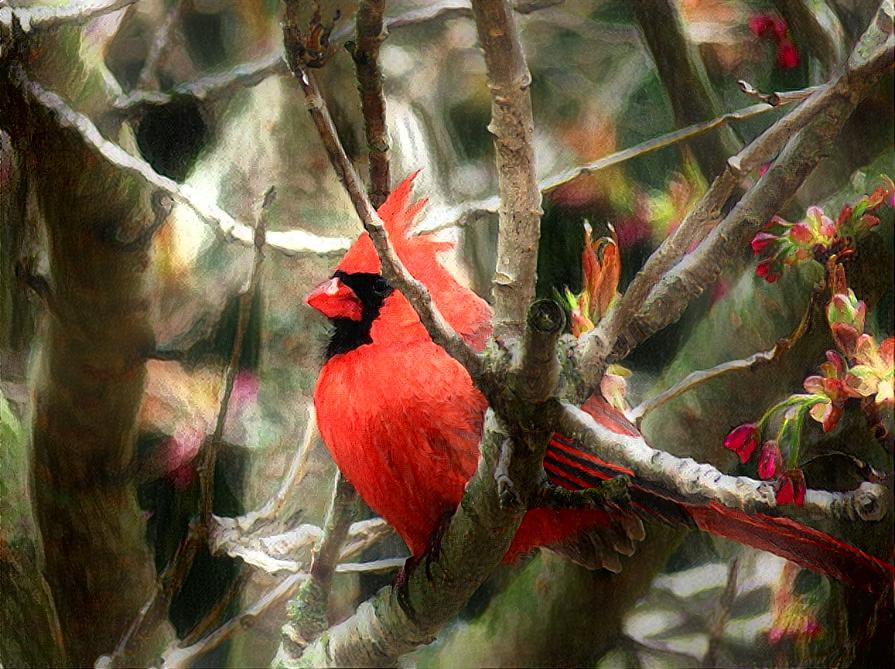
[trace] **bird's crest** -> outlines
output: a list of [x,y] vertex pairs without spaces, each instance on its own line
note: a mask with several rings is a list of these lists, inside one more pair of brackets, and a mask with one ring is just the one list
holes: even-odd
[[[377,211],[384,224],[394,249],[410,272],[422,280],[431,269],[437,252],[451,248],[452,243],[435,241],[430,235],[411,235],[411,228],[415,218],[427,203],[426,197],[415,202],[410,199],[413,182],[420,171],[411,174],[394,189]],[[338,265],[337,269],[346,272],[361,272],[380,273],[380,262],[368,234],[364,232],[349,250]]]

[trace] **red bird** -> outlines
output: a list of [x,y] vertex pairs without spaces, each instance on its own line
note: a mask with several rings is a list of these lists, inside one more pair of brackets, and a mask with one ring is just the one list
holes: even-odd
[[[388,521],[404,540],[414,556],[420,557],[445,517],[456,508],[477,465],[486,402],[463,367],[432,341],[409,302],[381,276],[379,260],[365,232],[345,255],[332,277],[308,294],[307,303],[330,319],[334,327],[313,397],[321,434],[337,465],[370,507]],[[527,512],[506,555],[507,562],[540,546],[548,547],[588,567],[620,570],[618,552],[630,555],[644,532],[637,515],[701,529],[784,557],[804,566],[874,592],[891,585],[894,567],[818,531],[785,518],[740,512],[714,503],[698,506],[677,501],[672,494],[633,480],[631,514],[597,510],[561,510],[533,509]],[[410,202],[413,175],[401,183],[378,210],[397,253],[411,274],[425,283],[443,316],[472,347],[482,351],[491,330],[491,311],[486,302],[464,287],[438,262],[436,253],[451,247],[425,236],[409,236],[408,229],[426,201]],[[580,490],[629,470],[607,463],[559,435],[554,435],[543,465],[552,483]],[[638,434],[634,426],[595,395],[583,406],[597,421],[621,434]]]

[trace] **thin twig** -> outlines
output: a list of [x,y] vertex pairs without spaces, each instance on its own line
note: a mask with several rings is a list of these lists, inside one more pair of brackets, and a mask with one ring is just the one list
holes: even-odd
[[48,30],[64,26],[72,26],[81,25],[101,16],[116,11],[134,4],[138,0],[100,0],[93,2],[73,2],[67,5],[54,7],[48,6],[12,7],[6,6],[0,7],[0,25],[4,28],[10,28],[14,20],[18,22],[24,32],[35,30]]
[[307,411],[308,416],[303,437],[290,465],[286,475],[276,493],[260,508],[237,517],[228,517],[214,518],[219,528],[236,531],[245,535],[258,532],[263,525],[274,522],[294,491],[303,479],[307,471],[310,455],[319,437],[317,427],[315,411],[313,405],[309,403]]
[[134,88],[141,89],[151,88],[157,85],[158,68],[164,55],[177,22],[180,17],[183,6],[183,0],[174,0],[165,15],[161,24],[155,34]]
[[264,241],[267,213],[275,198],[275,191],[272,186],[265,194],[260,214],[255,229],[254,256],[247,287],[239,296],[236,328],[230,356],[224,375],[220,400],[213,433],[211,437],[205,441],[197,459],[198,463],[199,495],[199,515],[200,529],[206,537],[210,528],[213,509],[214,474],[216,466],[218,445],[222,439],[228,413],[234,382],[239,371],[242,352],[249,323],[252,305],[256,295],[261,276],[261,268],[264,258]]
[[361,182],[340,141],[327,106],[318,88],[315,77],[306,67],[302,59],[304,46],[301,30],[297,24],[298,9],[296,0],[287,0],[283,33],[288,63],[296,80],[304,92],[310,114],[336,173],[351,200],[357,214],[370,237],[380,260],[382,275],[407,298],[414,308],[432,339],[463,365],[474,379],[480,378],[482,371],[482,359],[452,328],[438,310],[424,284],[413,277],[403,265],[390,242],[384,225],[371,203]]
[[[20,67],[11,67],[13,80],[37,102],[53,112],[61,126],[75,129],[85,143],[111,164],[129,173],[137,175],[152,185],[168,194],[173,200],[192,209],[202,222],[221,234],[227,240],[250,246],[254,245],[255,233],[253,227],[237,220],[203,195],[186,184],[180,184],[158,173],[144,160],[132,155],[116,144],[104,138],[91,120],[84,115],[74,110],[57,94],[28,79]],[[351,245],[347,238],[323,237],[297,229],[283,231],[270,231],[265,234],[264,245],[288,255],[303,253],[325,254],[343,252]]]
[[776,91],[768,93],[764,93],[756,88],[746,80],[738,80],[737,82],[744,94],[775,107],[784,105],[793,102],[798,102],[803,100],[816,91],[823,87],[823,85],[810,87],[796,91]]
[[379,50],[387,35],[384,29],[383,16],[385,5],[384,0],[360,0],[356,20],[356,44],[352,51],[358,82],[368,150],[370,181],[369,193],[372,204],[378,208],[385,200],[390,190],[389,163],[389,150],[382,73],[378,62]]
[[793,332],[787,337],[781,339],[769,350],[755,353],[743,359],[724,362],[709,369],[694,371],[675,384],[653,397],[642,402],[627,413],[628,417],[639,429],[644,418],[653,411],[673,399],[689,392],[703,384],[730,373],[753,370],[760,366],[777,361],[797,343],[808,329],[817,300],[818,292],[814,290],[810,297],[805,312]]
[[358,496],[352,485],[337,471],[334,483],[332,497],[325,520],[323,534],[314,552],[309,572],[309,579],[299,590],[290,604],[291,625],[297,638],[312,641],[328,627],[326,614],[333,575],[343,545],[347,537],[350,525],[357,511]]
[[261,596],[259,600],[201,640],[187,647],[170,649],[165,653],[162,666],[168,669],[190,666],[191,661],[207,653],[218,646],[236,633],[248,629],[269,609],[280,606],[291,597],[298,587],[308,579],[308,574],[298,573],[285,578],[276,586]]
[[[252,62],[240,65],[225,71],[205,76],[191,82],[182,83],[165,92],[138,89],[119,97],[113,104],[114,109],[128,118],[142,114],[148,107],[166,105],[178,96],[188,96],[205,101],[217,100],[242,87],[252,87],[271,76],[289,74],[289,69],[284,60],[284,54],[281,49]],[[468,0],[440,0],[383,20],[385,32],[395,29],[422,24],[437,19],[445,19],[455,16],[472,16],[471,7]],[[514,9],[517,13],[526,14],[557,5],[564,0],[534,0],[517,2]],[[344,25],[335,28],[329,38],[330,44],[339,44],[351,38],[353,31],[350,26]]]
[[288,68],[283,60],[282,52],[278,51],[251,62],[241,64],[223,72],[207,75],[195,80],[179,84],[166,91],[138,89],[122,95],[113,101],[112,108],[126,120],[142,115],[150,107],[163,106],[180,97],[189,97],[206,102],[226,97],[242,88],[249,88],[257,85],[271,76],[287,74]]
[[149,635],[166,615],[171,602],[180,590],[190,571],[199,548],[209,540],[212,523],[214,472],[218,444],[222,438],[232,390],[247,328],[250,309],[260,278],[260,267],[263,260],[263,246],[265,219],[268,207],[272,201],[274,191],[271,187],[265,196],[256,228],[255,253],[247,289],[240,295],[237,327],[230,359],[224,374],[224,383],[213,435],[207,439],[197,459],[199,486],[198,518],[190,524],[187,535],[159,578],[158,587],[122,637],[110,660],[112,666],[130,663],[142,653],[142,647]]
[[531,78],[518,35],[511,5],[507,0],[473,0],[472,4],[480,43],[484,53],[488,83],[491,95],[491,122],[488,127],[494,138],[500,200],[496,267],[492,287],[494,306],[493,331],[497,341],[520,336],[524,328],[526,315],[534,295],[537,266],[537,254],[540,235],[541,196],[537,181],[533,146],[534,130],[530,92]]
[[[774,110],[774,104],[767,102],[753,105],[664,134],[582,165],[576,166],[540,181],[538,187],[544,194],[587,174],[592,174],[634,159],[674,145],[684,140],[691,139],[722,125],[737,121],[747,120]],[[487,214],[496,214],[499,207],[499,198],[495,196],[486,199],[465,203],[458,207],[451,208],[436,216],[427,216],[426,220],[415,229],[418,235],[462,226]],[[800,90],[777,93],[780,98],[776,104],[780,106],[801,101],[816,91],[818,86]]]
[[717,611],[709,631],[707,650],[702,660],[702,666],[709,668],[718,666],[718,654],[723,638],[725,629],[736,597],[738,584],[738,559],[734,558],[730,564],[725,586],[718,603]]

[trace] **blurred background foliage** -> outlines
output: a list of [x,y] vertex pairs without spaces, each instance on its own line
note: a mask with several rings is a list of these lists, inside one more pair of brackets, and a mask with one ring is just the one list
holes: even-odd
[[[542,665],[677,667],[707,665],[863,664],[885,652],[854,632],[875,615],[874,601],[817,578],[788,582],[782,560],[719,541],[655,528],[621,575],[589,573],[544,552],[513,568],[501,568],[436,643],[404,659],[415,666]],[[152,252],[152,321],[159,349],[178,359],[149,361],[139,439],[140,498],[159,567],[169,559],[188,523],[197,488],[192,459],[215,417],[221,366],[229,353],[236,324],[236,296],[249,274],[251,252],[222,242],[185,207],[174,206],[168,223],[157,233]],[[298,227],[321,234],[355,236],[360,227],[310,124],[301,93],[287,76],[275,76],[208,102],[178,95],[168,104],[148,108],[135,122],[138,149],[157,171],[189,185],[239,218],[254,220],[263,192],[275,185],[279,195],[267,218],[270,229]],[[528,1],[518,23],[532,75],[538,171],[543,178],[681,127],[631,5],[623,0]],[[436,19],[393,29],[382,49],[393,180],[421,168],[415,192],[430,199],[422,222],[449,220],[457,205],[490,197],[497,188],[489,133],[490,99],[473,23],[466,12],[449,12]],[[309,287],[328,276],[336,258],[269,254],[265,263],[217,473],[216,513],[230,516],[261,505],[279,485],[299,441],[327,335],[324,321],[301,303]],[[574,180],[545,195],[538,291],[545,296],[564,286],[580,290],[583,223],[588,220],[599,237],[614,228],[622,255],[622,287],[712,181],[691,145],[683,142]],[[748,248],[711,293],[693,303],[683,319],[643,345],[631,358],[630,400],[635,404],[695,370],[770,348],[799,322],[817,276],[809,266],[770,286],[754,277]],[[276,0],[144,0],[125,12],[114,38],[104,44],[104,60],[125,91],[136,87],[149,49],[167,13],[177,11],[169,43],[151,77],[139,85],[164,89],[271,54],[282,47]],[[811,41],[790,25],[795,57],[755,27],[756,16],[779,18],[780,3],[759,0],[680,0],[686,35],[701,60],[721,112],[753,104],[735,82],[744,78],[762,91],[799,89],[826,80],[827,66]],[[645,421],[645,434],[658,447],[734,470],[735,458],[721,447],[726,431],[797,389],[831,343],[821,322],[785,358],[753,374],[729,376],[668,404]],[[24,255],[43,263],[34,204],[28,202],[26,222],[3,217],[3,375],[2,398],[4,541],[32,537],[30,551],[38,551],[25,500],[29,362],[40,341],[40,305],[19,288],[9,269]],[[878,92],[862,104],[830,154],[782,214],[796,221],[809,204],[828,204],[831,210],[871,189],[878,173],[894,173],[891,72]],[[200,557],[171,614],[176,628],[185,634],[236,581],[242,589],[229,607],[234,613],[272,585],[271,577],[247,572],[235,559]],[[366,158],[352,59],[341,46],[319,75],[343,142],[361,170]],[[891,218],[866,239],[854,273],[857,295],[871,300],[880,333],[892,333]],[[444,261],[487,298],[493,264],[497,217],[486,215],[440,234],[458,245]],[[267,663],[278,645],[283,611],[275,611],[202,661],[204,665],[253,666]],[[319,524],[332,482],[332,465],[323,447],[315,449],[309,473],[290,502],[289,514]],[[885,472],[893,465],[856,418],[829,435],[811,434],[819,452],[848,448]],[[867,0],[812,2],[835,15],[847,51],[878,5]],[[336,621],[393,576],[338,577],[330,615]],[[796,602],[817,620],[817,633],[771,635],[787,602]],[[734,143],[748,142],[783,112],[772,111],[721,130]],[[850,488],[856,482],[833,463],[807,470],[812,487]],[[891,551],[892,516],[851,539]],[[18,167],[4,150],[2,199],[28,197],[15,188]],[[354,3],[326,1],[323,16],[341,15],[336,27],[350,29]],[[374,549],[369,558],[398,556],[405,549],[396,538]],[[431,4],[423,0],[387,2],[389,16]]]

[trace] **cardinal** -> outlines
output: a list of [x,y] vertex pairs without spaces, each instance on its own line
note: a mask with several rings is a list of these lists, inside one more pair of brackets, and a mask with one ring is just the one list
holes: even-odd
[[[379,260],[369,236],[364,232],[341,260],[331,278],[315,288],[305,302],[331,320],[332,331],[313,397],[321,436],[338,467],[373,511],[381,515],[401,536],[416,559],[424,555],[447,516],[455,510],[477,465],[487,401],[474,385],[465,368],[432,341],[408,300],[381,275]],[[552,435],[543,465],[549,481],[570,490],[584,490],[623,473],[632,478],[630,509],[529,509],[504,558],[508,563],[540,546],[551,549],[588,568],[620,571],[619,554],[631,555],[644,535],[643,518],[710,532],[782,556],[800,565],[870,591],[880,591],[892,584],[894,567],[828,535],[789,519],[734,510],[715,503],[691,504],[636,478],[633,471],[603,460],[559,434]],[[410,198],[414,174],[401,183],[378,209],[397,254],[412,275],[424,282],[443,317],[472,348],[482,351],[491,332],[491,309],[485,301],[459,283],[437,258],[452,245],[425,235],[410,235],[410,227],[425,203]],[[619,434],[638,435],[636,428],[596,393],[581,407],[603,425]]]

